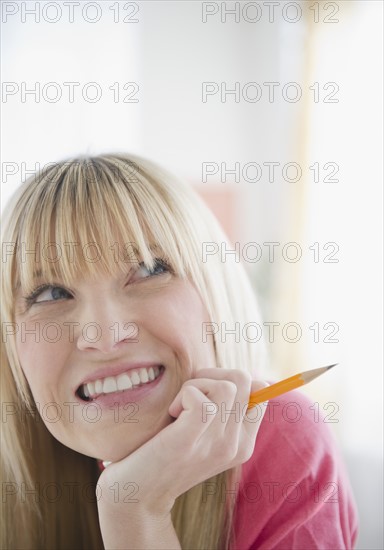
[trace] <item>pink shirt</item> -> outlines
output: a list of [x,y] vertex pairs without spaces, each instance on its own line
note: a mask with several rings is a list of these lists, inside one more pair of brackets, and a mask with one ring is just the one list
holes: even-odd
[[[346,472],[331,432],[315,405],[299,392],[293,391],[270,401],[259,431],[253,455],[242,467],[243,471],[235,513],[236,550],[273,550],[350,549],[354,547],[357,535],[357,513]],[[338,419],[330,407],[327,411],[327,421]]]

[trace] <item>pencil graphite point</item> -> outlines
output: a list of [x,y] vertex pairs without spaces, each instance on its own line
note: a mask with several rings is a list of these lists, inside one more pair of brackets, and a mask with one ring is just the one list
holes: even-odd
[[310,382],[326,372],[338,364],[333,364],[325,367],[322,367],[303,372],[299,375],[304,382],[305,384]]

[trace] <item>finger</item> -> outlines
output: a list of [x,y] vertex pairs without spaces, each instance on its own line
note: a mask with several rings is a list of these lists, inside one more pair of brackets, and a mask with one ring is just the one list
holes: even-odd
[[[204,391],[199,387],[191,385],[184,385],[169,408],[169,414],[178,419],[161,432],[163,443],[168,435],[174,440],[185,443],[197,441],[206,430],[215,418],[218,411],[217,405],[207,398]],[[209,414],[203,414],[207,407],[209,410]],[[203,385],[206,392],[208,387]]]
[[[265,405],[252,409],[248,412],[248,405],[251,392],[256,391],[268,385],[265,381],[255,380],[250,383],[250,389],[245,397],[240,391],[238,395],[243,397],[236,396],[234,411],[228,413],[228,419],[226,423],[225,432],[227,439],[233,441],[237,441],[240,455],[242,454],[241,446],[246,447],[246,455],[253,450],[259,428],[265,412]],[[243,403],[241,410],[236,408],[236,401]],[[222,420],[225,420],[222,415]]]
[[265,403],[256,405],[250,412],[249,410],[242,424],[242,428],[239,433],[238,446],[238,455],[241,459],[241,462],[245,462],[250,459],[254,451],[260,428],[265,414],[266,408]]
[[195,372],[195,377],[204,378],[204,377],[217,380],[227,380],[233,382],[237,387],[236,402],[240,403],[240,408],[242,416],[246,409],[244,405],[248,404],[251,391],[252,378],[249,372],[236,369],[211,368],[209,369],[201,369]]
[[[260,417],[260,420],[264,414],[266,408],[268,403],[268,401],[261,403],[252,406],[252,408],[247,409],[244,416],[245,420],[254,421]],[[251,387],[251,394],[253,394],[260,390],[269,386],[269,384],[262,380],[253,380]],[[260,410],[264,411],[262,415],[260,416]]]
[[213,405],[216,405],[216,410],[221,402],[226,401],[231,405],[238,389],[233,382],[226,380],[213,380],[204,378],[202,379],[192,379],[185,382],[173,401],[170,405],[168,410],[170,415],[177,418],[183,412],[184,408],[183,396],[186,388],[192,387],[196,389],[200,392],[200,416],[201,417],[204,412],[206,407],[213,411]]
[[[237,455],[233,466],[243,463],[249,460],[253,454],[258,434],[266,411],[267,403],[261,403],[248,410],[247,405],[244,409],[245,413],[243,418],[237,427],[238,429],[236,434],[236,426],[229,423],[225,434],[234,441],[237,435]],[[253,392],[268,386],[267,382],[261,381],[252,381],[252,392]]]
[[[245,452],[245,455],[250,458],[253,452],[259,430],[265,414],[268,402],[264,402],[256,405],[250,409],[247,409],[244,417],[242,429],[240,433],[239,444],[240,452]],[[252,381],[252,393],[259,390],[270,385],[264,381],[258,381]]]
[[[206,376],[210,379],[223,380],[227,380],[233,382],[237,389],[235,398],[232,400],[220,399],[216,396],[209,395],[209,398],[219,406],[220,410],[215,423],[221,423],[222,427],[222,431],[226,431],[226,436],[232,440],[238,440],[240,436],[241,424],[247,413],[248,405],[251,392],[256,391],[269,384],[263,381],[252,381],[250,373],[236,369],[231,369],[211,368],[209,369],[201,369],[195,372],[195,377],[201,377]],[[250,413],[250,421],[256,422],[260,416],[260,411],[254,411],[259,415],[255,417],[255,413]],[[200,378],[195,378],[186,382],[185,384],[192,384]],[[213,407],[206,406],[206,412],[213,411]],[[250,430],[252,435],[257,428],[253,426],[254,430]]]

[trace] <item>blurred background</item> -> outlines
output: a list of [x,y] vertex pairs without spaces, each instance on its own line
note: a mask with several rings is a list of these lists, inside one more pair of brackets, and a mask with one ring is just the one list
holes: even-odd
[[[2,176],[1,187],[2,209],[15,188],[35,170],[71,155],[126,151],[152,158],[196,187],[218,217],[249,274],[261,304],[270,359],[268,379],[277,379],[297,372],[338,362],[339,366],[303,390],[314,401],[314,413],[323,414],[339,442],[347,464],[360,513],[359,549],[382,549],[383,485],[382,450],[382,217],[382,1],[350,0],[333,2],[311,1],[283,2],[2,2]],[[222,251],[224,262],[234,258]]]

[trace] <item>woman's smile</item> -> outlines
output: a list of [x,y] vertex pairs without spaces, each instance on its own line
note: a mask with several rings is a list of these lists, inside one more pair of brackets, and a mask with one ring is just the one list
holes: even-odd
[[136,367],[128,370],[129,366],[122,366],[121,370],[121,374],[113,376],[110,374],[104,378],[98,378],[81,385],[75,394],[83,401],[88,402],[93,402],[102,407],[108,407],[125,405],[132,402],[136,403],[149,396],[162,380],[165,367],[161,365],[156,365],[148,367]]
[[138,363],[122,365],[114,368],[107,368],[104,375],[103,373],[93,374],[93,379],[81,384],[76,393],[83,399],[87,401],[95,400],[99,395],[108,394],[130,390],[134,390],[138,387],[152,382],[157,379],[164,369],[162,365]]

